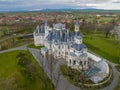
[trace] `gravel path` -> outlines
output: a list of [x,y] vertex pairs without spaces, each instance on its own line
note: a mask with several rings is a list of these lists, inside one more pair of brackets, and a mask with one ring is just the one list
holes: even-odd
[[[60,75],[61,71],[60,73],[60,64],[62,64],[66,63],[65,60],[59,59],[61,60],[59,60],[53,64],[53,69],[52,67],[53,71],[52,74],[53,78],[52,81],[55,86],[56,86],[57,83],[57,90],[81,90],[79,88],[73,85],[65,78],[64,77],[61,73]],[[51,79],[51,73],[49,67],[50,64],[49,63],[47,60],[48,63],[46,63],[46,59],[43,59],[41,55],[40,56],[40,51],[35,49],[29,49],[29,50],[35,58],[39,64],[44,70],[50,79]],[[44,62],[41,61],[45,60],[44,61]],[[59,80],[58,78],[59,76]]]

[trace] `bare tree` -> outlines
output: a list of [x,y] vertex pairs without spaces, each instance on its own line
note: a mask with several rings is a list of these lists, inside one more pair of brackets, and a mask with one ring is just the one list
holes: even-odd
[[105,33],[105,37],[108,38],[110,34],[110,30],[111,32],[112,28],[113,30],[116,25],[117,24],[113,21],[111,21],[111,22],[105,25],[104,27]]

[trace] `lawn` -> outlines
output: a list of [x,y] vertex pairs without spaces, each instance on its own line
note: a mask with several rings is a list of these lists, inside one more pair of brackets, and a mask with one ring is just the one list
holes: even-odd
[[7,49],[21,46],[29,43],[33,41],[33,38],[22,39],[14,38],[10,38],[6,40],[5,40],[1,42],[0,41],[0,45],[2,48],[0,50],[4,50]]
[[21,68],[18,64],[18,59],[15,57],[19,54],[18,53],[22,52],[28,54],[28,52],[26,51],[11,51],[13,52],[9,52],[1,54],[0,55],[0,90],[52,90],[51,87],[51,83],[47,76],[43,71],[39,65],[35,60],[31,54],[30,55],[30,56],[32,60],[33,65],[34,65],[36,70],[41,74],[41,77],[44,77],[46,82],[46,86],[45,86],[46,88],[43,87],[43,85],[42,81],[39,77],[35,76],[37,78],[33,81],[32,81],[28,78],[24,76],[23,75],[20,70],[21,70]]
[[87,46],[89,50],[105,58],[106,59],[107,59],[112,62],[118,64],[119,63],[120,49],[120,44],[118,44],[118,43],[113,37],[109,38],[104,38],[106,37],[102,34],[90,34],[88,35],[87,35],[83,38],[84,42]]
[[41,48],[45,46],[36,46],[33,44],[31,44],[26,47],[31,48],[41,49]]

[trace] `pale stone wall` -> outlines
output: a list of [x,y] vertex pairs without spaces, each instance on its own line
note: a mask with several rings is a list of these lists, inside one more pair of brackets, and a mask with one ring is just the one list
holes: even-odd
[[34,44],[37,46],[44,45],[44,38],[43,40],[44,36],[43,35],[39,36],[41,35],[37,36],[34,36]]

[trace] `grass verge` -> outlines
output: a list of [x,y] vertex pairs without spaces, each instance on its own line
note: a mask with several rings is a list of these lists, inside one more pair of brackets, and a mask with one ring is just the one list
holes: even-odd
[[41,48],[45,46],[36,46],[33,44],[31,44],[26,47],[31,48],[41,49]]
[[27,54],[29,53],[27,51],[23,51],[19,50],[20,51],[13,51],[5,53],[0,54],[0,89],[3,90],[52,90],[51,86],[51,82],[47,76],[39,65],[31,54],[30,53],[30,57],[32,61],[33,65],[34,65],[37,72],[42,77],[44,77],[46,83],[45,85],[47,86],[44,86],[43,82],[37,75],[36,73],[35,77],[36,79],[32,81],[28,78],[23,75],[22,75],[21,71],[21,67],[18,64],[18,59],[15,57],[21,52]]

